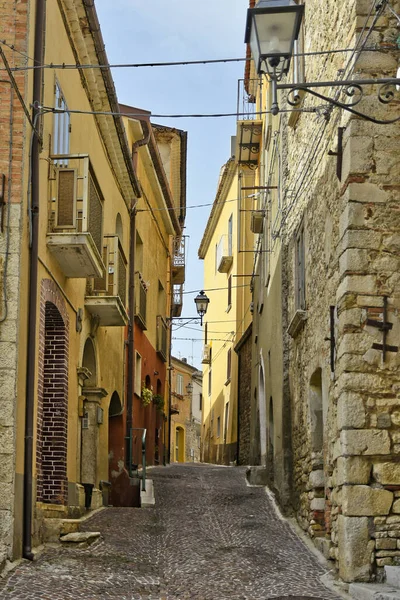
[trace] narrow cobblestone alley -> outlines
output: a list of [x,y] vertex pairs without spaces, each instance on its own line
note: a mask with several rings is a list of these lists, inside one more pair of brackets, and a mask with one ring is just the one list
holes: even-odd
[[279,519],[264,489],[246,487],[244,468],[231,468],[201,465],[178,465],[151,470],[150,475],[155,483],[156,505],[154,509],[109,509],[101,511],[87,521],[82,529],[101,532],[101,539],[87,549],[47,548],[34,563],[24,562],[5,579],[0,581],[0,599],[52,600],[77,599],[94,600],[110,598],[119,600],[148,599],[179,600],[188,599],[221,600],[281,598],[301,596],[333,600],[338,597],[320,582],[325,570],[284,520]]

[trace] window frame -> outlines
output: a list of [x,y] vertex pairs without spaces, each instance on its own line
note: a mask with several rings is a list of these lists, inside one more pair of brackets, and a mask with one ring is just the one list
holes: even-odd
[[[54,86],[54,103],[55,109],[63,110],[65,112],[54,112],[53,117],[52,140],[51,142],[53,155],[69,155],[70,153],[71,116],[67,103],[60,84],[56,78]],[[59,159],[55,161],[56,166],[64,167],[68,167],[68,160]]]

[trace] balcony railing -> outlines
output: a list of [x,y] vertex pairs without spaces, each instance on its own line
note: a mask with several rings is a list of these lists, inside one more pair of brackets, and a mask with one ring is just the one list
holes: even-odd
[[260,114],[262,103],[262,78],[254,79],[239,80],[238,86],[237,112],[240,116],[237,125],[236,145],[235,154],[238,164],[256,168],[258,164],[260,150],[263,125]]
[[184,236],[180,237],[175,237],[173,240],[172,263],[172,284],[183,284],[185,280],[185,239],[187,239]]
[[183,304],[183,284],[179,284],[181,285],[174,285],[173,287],[172,306],[172,317],[180,317],[182,312]]
[[143,279],[142,275],[138,272],[136,272],[135,277],[135,317],[137,322],[142,329],[145,330],[147,329],[146,324],[147,300],[147,287]]
[[230,269],[232,265],[233,261],[232,239],[231,235],[226,234],[221,236],[220,241],[217,247],[217,270],[222,273],[227,273]]
[[127,279],[127,261],[121,244],[118,236],[114,235],[106,235],[104,238],[103,255],[103,261],[105,265],[104,277],[99,278],[95,278],[93,282],[92,291],[85,299],[85,307],[92,313],[97,315],[100,319],[100,326],[122,326],[127,324],[128,320],[128,316],[125,309],[126,303]]
[[168,332],[168,328],[167,324],[165,320],[162,316],[157,316],[157,352],[165,363],[167,359],[167,350]]
[[103,198],[88,155],[54,155],[51,160],[49,180],[50,188],[48,231],[47,242],[49,249],[55,256],[67,277],[104,277],[104,267],[102,262],[103,242]]

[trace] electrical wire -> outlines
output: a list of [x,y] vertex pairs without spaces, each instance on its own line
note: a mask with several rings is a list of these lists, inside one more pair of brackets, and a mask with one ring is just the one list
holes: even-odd
[[[129,113],[106,111],[97,111],[74,109],[65,110],[52,107],[42,106],[37,106],[45,113],[63,114],[61,113],[88,115],[118,117],[126,117],[135,119],[146,118],[150,117],[148,113]],[[217,118],[234,117],[236,118],[249,116],[247,112],[233,112],[229,113],[206,113],[184,114],[150,114],[151,118],[173,119],[188,118]],[[316,108],[297,108],[283,109],[279,112],[316,112]],[[263,115],[272,114],[271,110],[266,111],[259,111],[254,113],[254,117]]]
[[400,25],[400,17],[391,6],[389,2],[388,2],[387,6],[389,10],[397,20],[399,25]]
[[[238,58],[207,59],[163,62],[137,63],[96,64],[62,63],[57,64],[49,63],[18,67],[14,67],[12,71],[17,71],[41,69],[81,70],[92,69],[102,69],[106,68],[110,69],[129,68],[154,68],[165,67],[188,66],[215,64],[221,64],[243,62],[251,60],[247,57],[243,58]],[[345,48],[341,49],[335,49],[296,53],[292,57],[308,57],[324,55],[329,55],[341,53],[353,52],[354,48]],[[0,43],[15,52],[32,62],[36,62],[33,58],[16,49],[15,45],[6,43],[6,40],[0,40]],[[368,49],[370,51],[378,51],[383,48],[374,46]]]

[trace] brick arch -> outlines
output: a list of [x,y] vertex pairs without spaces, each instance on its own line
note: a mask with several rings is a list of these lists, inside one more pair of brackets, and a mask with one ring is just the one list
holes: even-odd
[[37,500],[45,503],[62,504],[67,503],[67,432],[68,410],[68,343],[69,321],[65,306],[64,300],[52,280],[43,280],[41,291],[40,324],[39,339],[39,376],[38,409],[37,450],[36,460],[37,468]]

